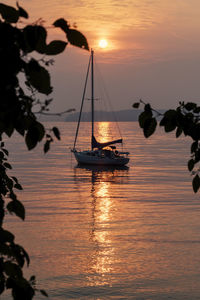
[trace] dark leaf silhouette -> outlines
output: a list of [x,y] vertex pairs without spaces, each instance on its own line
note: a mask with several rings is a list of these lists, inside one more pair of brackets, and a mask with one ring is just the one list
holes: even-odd
[[61,18],[57,20],[52,24],[56,27],[57,27],[61,28],[66,34],[69,29],[69,25],[67,21],[65,19]]
[[[183,135],[191,137],[193,141],[191,145],[191,157],[187,164],[188,169],[193,177],[192,185],[195,193],[199,190],[200,186],[200,176],[199,178],[200,170],[198,167],[200,160],[200,110],[196,103],[189,102],[185,104],[184,102],[180,102],[178,107],[175,109],[171,109],[167,110],[164,114],[162,114],[155,110],[151,108],[150,104],[145,104],[141,99],[140,101],[144,106],[144,111],[141,112],[138,119],[140,127],[143,129],[144,136],[148,138],[150,136],[154,133],[157,126],[156,118],[159,116],[159,125],[164,128],[166,133],[176,130],[176,139]],[[133,104],[133,108],[138,108],[138,103]]]
[[6,5],[2,3],[0,3],[0,13],[2,17],[6,22],[11,23],[17,23],[17,22],[19,18],[19,11],[18,11],[14,8],[10,6]]
[[45,133],[44,126],[38,122],[35,122],[28,130],[25,138],[26,144],[29,150],[33,149],[37,144],[40,140],[41,141]]
[[157,122],[155,118],[149,118],[145,121],[144,126],[144,136],[147,138],[151,136],[155,131],[156,130]]
[[193,189],[195,193],[199,190],[200,186],[200,178],[198,174],[193,178],[193,180],[192,185],[193,183]]
[[19,6],[18,2],[16,3],[19,11],[19,15],[20,17],[24,17],[24,18],[28,19],[28,13],[20,6]]
[[50,82],[50,77],[49,73],[45,68],[40,66],[38,62],[34,59],[30,59],[32,60],[26,65],[25,70],[26,75],[31,85],[41,93],[48,95],[49,94],[52,92],[52,88]]
[[195,103],[189,102],[187,103],[186,103],[184,107],[186,108],[184,109],[188,109],[186,110],[190,111],[194,110],[197,106]]
[[70,44],[84,49],[87,50],[89,50],[89,46],[87,40],[83,34],[75,29],[71,29],[68,23],[65,19],[62,18],[57,20],[52,24],[56,27],[58,27],[62,29],[66,34],[68,40]]
[[5,230],[2,228],[0,228],[0,242],[3,243],[7,243],[5,242],[12,243],[14,242],[14,235],[10,232],[6,230]]
[[12,201],[8,203],[7,208],[10,213],[14,213],[15,214],[23,220],[25,219],[25,211],[24,207],[20,201],[16,200],[14,201]]
[[60,133],[57,127],[53,127],[52,129],[54,134],[59,141],[60,139]]
[[27,25],[23,30],[23,34],[24,42],[22,45],[24,51],[27,52],[37,51],[39,53],[43,54],[45,53],[46,45],[47,32],[45,28],[41,26],[35,25]]
[[52,141],[48,140],[47,140],[44,145],[44,153],[47,153],[49,151],[50,147],[50,142]]
[[16,183],[15,185],[14,183],[14,188],[15,188],[19,190],[23,190],[22,186],[18,183]]
[[195,163],[196,162],[192,159],[191,158],[188,162],[188,170],[191,171],[193,170]]
[[80,32],[74,29],[69,29],[67,33],[67,38],[70,43],[71,44],[78,47],[82,48],[86,50],[90,50],[89,49],[88,43],[84,35]]
[[65,48],[67,44],[67,42],[60,41],[58,40],[54,40],[56,41],[52,41],[49,45],[47,45],[45,50],[45,54],[50,55],[56,55],[64,51]]
[[183,131],[181,127],[177,127],[176,134],[176,138],[177,138],[181,135]]
[[137,102],[132,105],[134,109],[135,108],[139,108],[140,104],[140,102]]
[[20,267],[15,263],[8,261],[4,263],[4,265],[5,273],[12,278],[21,278],[22,276],[22,272]]

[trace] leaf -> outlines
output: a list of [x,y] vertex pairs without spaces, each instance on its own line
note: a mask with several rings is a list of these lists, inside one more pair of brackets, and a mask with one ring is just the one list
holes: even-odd
[[15,278],[21,278],[22,276],[22,271],[20,267],[16,264],[9,261],[6,261],[3,266],[4,266],[5,273],[12,278],[14,277]]
[[29,18],[27,17],[29,17],[27,12],[21,7],[19,6],[18,1],[16,4],[18,8],[19,14],[19,16],[23,17],[27,19]]
[[60,140],[60,133],[57,127],[53,127],[52,130],[57,139]]
[[1,150],[0,152],[0,159],[1,161],[4,160],[4,154]]
[[150,112],[145,111],[143,112],[139,115],[139,124],[141,128],[144,128],[144,125],[146,121],[147,120],[152,118],[152,113]]
[[44,296],[48,297],[48,295],[45,290],[40,290],[40,293]]
[[5,278],[3,274],[0,274],[0,295],[4,292],[5,286]]
[[12,201],[7,204],[7,208],[8,210],[11,214],[13,213],[17,216],[23,220],[25,219],[25,209],[23,205],[20,201],[17,200],[13,200],[15,201]]
[[11,137],[12,134],[14,130],[14,127],[12,123],[11,123],[5,128],[5,132],[9,138],[10,137]]
[[21,247],[24,257],[27,263],[27,265],[28,267],[30,263],[30,259],[28,253],[24,250],[25,249]]
[[200,106],[198,106],[192,111],[195,113],[199,114],[200,112]]
[[30,131],[29,129],[26,135],[25,140],[28,150],[32,150],[37,144],[38,143],[37,134],[35,134],[35,130],[34,132],[31,128]]
[[9,154],[8,150],[4,148],[2,148],[2,150],[4,153],[4,154],[8,156]]
[[18,183],[17,182],[14,186],[15,188],[19,190],[23,190],[22,186]]
[[37,144],[40,140],[41,141],[44,136],[45,132],[44,126],[40,123],[38,122],[34,122],[34,123],[28,130],[25,138],[26,144],[29,150],[33,149]]
[[23,30],[24,41],[25,43],[23,49],[26,52],[31,52],[35,50],[41,54],[43,54],[45,53],[46,45],[47,32],[45,28],[43,26],[33,25],[27,25]]
[[185,109],[189,111],[194,110],[197,106],[197,104],[190,102],[189,102],[185,104],[184,107]]
[[12,176],[10,177],[17,183],[18,183],[18,179],[16,177]]
[[193,179],[192,183],[194,192],[196,193],[199,189],[200,187],[200,179],[198,173]]
[[50,84],[50,77],[49,73],[45,68],[40,66],[38,62],[34,59],[30,59],[32,60],[26,65],[25,71],[26,75],[29,80],[30,84],[41,93],[48,95],[49,94],[52,92],[52,88]]
[[177,127],[176,134],[176,138],[177,138],[181,135],[183,131],[181,127]]
[[137,109],[138,107],[139,109],[140,103],[141,102],[137,102],[133,104],[132,107]]
[[12,191],[11,191],[9,196],[13,201],[17,200],[17,198],[14,192]]
[[2,228],[0,228],[0,242],[3,243],[7,242],[12,243],[13,243],[14,239],[14,235],[10,232],[6,230],[5,230]]
[[21,266],[19,267],[23,267],[26,259],[27,266],[29,266],[30,260],[29,256],[22,246],[16,244],[12,246],[13,250],[13,252],[17,261],[17,263]]
[[57,27],[61,28],[66,34],[69,29],[69,26],[66,20],[62,18],[58,19],[52,24],[56,27]]
[[69,29],[66,34],[67,34],[67,38],[71,45],[73,45],[81,48],[87,50],[89,50],[89,48],[87,40],[84,35],[80,32],[74,29]]
[[196,141],[192,143],[191,148],[191,153],[193,153],[197,150],[198,146],[198,141]]
[[19,18],[19,12],[14,8],[10,6],[6,5],[2,3],[0,3],[0,13],[2,17],[6,22],[11,23],[17,23],[17,22]]
[[51,43],[47,45],[45,50],[45,54],[48,55],[56,55],[63,52],[67,44],[67,42],[56,40],[51,42],[49,42]]
[[200,140],[200,123],[196,124],[192,124],[194,125],[190,127],[189,135],[193,138],[194,141]]
[[200,160],[200,147],[199,149],[195,151],[195,163],[199,162]]
[[147,138],[151,136],[155,131],[157,126],[157,122],[155,118],[150,118],[146,120],[144,126],[144,136]]
[[193,170],[195,163],[193,159],[190,159],[188,162],[188,170],[191,171]]
[[149,104],[145,104],[144,109],[145,112],[147,112],[151,113],[152,116],[152,112],[151,105]]
[[4,167],[8,169],[12,169],[12,166],[10,164],[5,162],[3,165]]
[[178,114],[177,111],[173,110],[169,110],[165,112],[164,116],[161,120],[160,122],[160,126],[164,126],[165,130],[165,132],[170,132],[174,130],[177,126],[177,118]]
[[44,145],[44,153],[47,153],[49,151],[50,147],[50,142],[52,141],[48,140],[47,140]]
[[15,244],[13,245],[12,246],[12,255],[15,259],[18,265],[22,268],[24,265],[25,259],[24,261],[24,256],[22,252],[22,247],[16,244]]

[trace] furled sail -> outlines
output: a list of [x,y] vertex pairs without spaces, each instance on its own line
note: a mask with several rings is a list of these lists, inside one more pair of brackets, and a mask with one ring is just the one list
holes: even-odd
[[101,149],[110,145],[118,143],[122,143],[122,139],[120,139],[108,142],[102,143],[97,142],[96,138],[93,136],[92,137],[92,148],[96,148]]

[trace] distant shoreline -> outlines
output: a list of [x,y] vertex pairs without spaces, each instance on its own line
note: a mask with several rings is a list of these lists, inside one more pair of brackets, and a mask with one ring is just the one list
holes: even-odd
[[[113,112],[103,111],[96,111],[95,114],[95,121],[98,122],[129,122],[138,121],[139,114],[143,111],[141,110],[132,109],[130,110],[122,110]],[[50,121],[71,122],[77,122],[79,117],[79,112],[74,112],[76,113],[71,113],[66,115],[58,116],[47,116],[41,115],[39,119],[42,121]],[[91,113],[89,112],[82,112],[81,122],[90,122],[91,120]],[[159,110],[161,113],[165,111],[163,110]]]

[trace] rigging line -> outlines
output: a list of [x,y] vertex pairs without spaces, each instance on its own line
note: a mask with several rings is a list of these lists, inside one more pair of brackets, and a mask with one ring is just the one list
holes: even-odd
[[[104,110],[109,111],[109,107],[107,102],[106,102],[104,98],[106,98],[106,96],[103,87],[102,89],[102,85],[99,84],[98,86],[100,94],[100,97],[102,101],[101,100],[101,105],[103,100],[104,106],[104,107],[102,105],[101,109],[103,110],[103,107],[105,109]],[[96,71],[98,79],[97,82],[101,82],[102,80],[99,68],[97,63],[95,61],[95,67],[97,71],[97,73]]]
[[120,137],[122,138],[122,136],[118,123],[116,115],[113,109],[113,108],[108,92],[106,88],[105,81],[104,81],[100,70],[96,62],[97,67],[101,80],[102,81],[105,95],[107,98],[113,114],[114,120],[116,124],[117,128],[119,132]]
[[[105,93],[101,85],[99,84],[98,86],[100,94],[100,98],[103,100],[104,104],[104,109],[106,109],[106,111],[109,111],[108,103],[106,102],[104,98],[106,97]],[[102,81],[100,72],[99,68],[97,63],[95,63],[95,67],[97,71],[96,74],[97,72],[97,76],[98,78],[97,83],[101,81]],[[103,107],[102,105],[102,109],[103,111]]]
[[[110,100],[109,102],[108,96],[105,91],[105,87],[103,88],[101,84],[101,92],[103,96],[102,99],[102,104],[105,106],[101,106],[105,109],[106,109],[107,114],[105,115],[107,116],[106,121],[108,121],[110,120],[112,125],[110,128],[110,126],[108,127],[109,133],[112,139],[116,139],[116,134],[121,137],[120,129],[119,129],[118,125],[117,120],[113,112],[113,109],[111,107]],[[101,77],[99,73],[99,79]],[[109,115],[110,113],[111,115],[110,117]],[[102,81],[102,77],[101,80],[99,81]],[[113,126],[114,123],[114,128]],[[109,116],[109,118],[107,117]],[[112,126],[112,130],[111,128]],[[103,115],[103,112],[102,113]],[[116,130],[113,130],[114,129]]]
[[98,111],[98,121],[101,122],[103,121],[104,122],[108,120],[105,117],[105,111],[108,112],[108,104],[105,100],[105,93],[103,93],[102,86],[98,83],[100,83],[100,78],[99,73],[98,66],[95,59],[94,65],[95,67],[96,72],[95,73],[96,76],[95,77],[97,78],[95,82],[97,87],[96,89],[98,94],[98,100],[96,107],[96,111]]
[[82,98],[80,111],[79,116],[77,127],[76,132],[74,143],[73,150],[75,150],[76,143],[79,130],[81,117],[82,113],[83,105],[85,97],[85,95],[87,84],[88,77],[89,73],[91,60],[91,56],[90,56],[88,65],[88,69],[87,70],[85,83],[84,88],[83,94]]

